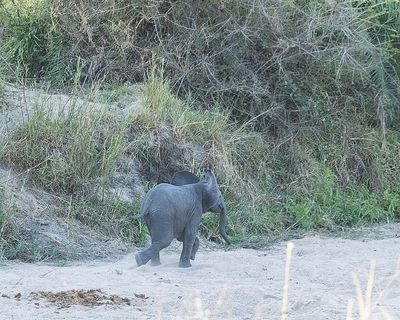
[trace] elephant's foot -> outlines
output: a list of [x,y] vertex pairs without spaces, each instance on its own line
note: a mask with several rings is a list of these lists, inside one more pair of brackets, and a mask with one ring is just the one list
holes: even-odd
[[141,266],[141,265],[145,264],[142,259],[140,253],[136,253],[135,255],[135,259],[137,264],[137,266]]
[[190,260],[195,260],[195,255],[193,253],[190,257]]
[[187,268],[192,266],[190,262],[191,261],[180,261],[179,263],[179,267],[182,268]]

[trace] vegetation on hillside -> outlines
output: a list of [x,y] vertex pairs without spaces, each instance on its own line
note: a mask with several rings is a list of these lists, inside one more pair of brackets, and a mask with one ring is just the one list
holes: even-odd
[[[118,100],[118,94],[125,94],[124,83],[143,81],[144,107],[124,119],[117,119],[112,114],[82,109],[62,113],[55,117],[39,107],[33,117],[20,126],[2,152],[2,161],[18,169],[31,169],[33,180],[53,192],[87,198],[85,186],[107,181],[122,155],[137,159],[142,175],[150,184],[167,179],[175,170],[188,169],[198,173],[209,164],[215,168],[230,209],[228,231],[237,241],[292,230],[328,229],[333,230],[363,223],[393,221],[400,216],[400,112],[399,108],[400,36],[400,3],[396,1],[361,0],[350,2],[306,0],[301,2],[266,0],[246,1],[232,0],[184,1],[104,0],[96,4],[91,1],[13,1],[3,0],[0,5],[0,54],[6,68],[0,69],[5,80],[45,81],[60,89],[85,87],[95,84],[112,84],[121,90],[109,91],[109,102]],[[207,214],[200,230],[209,238],[216,238],[218,217]],[[116,226],[124,235],[132,225]],[[99,211],[85,210],[91,218]],[[135,232],[142,232],[141,226],[135,225]]]

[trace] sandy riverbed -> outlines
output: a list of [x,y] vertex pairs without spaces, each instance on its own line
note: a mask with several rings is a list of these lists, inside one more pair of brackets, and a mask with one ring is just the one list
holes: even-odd
[[[200,251],[191,269],[181,269],[177,267],[179,252],[167,252],[162,255],[162,265],[157,267],[145,266],[139,268],[134,265],[133,253],[113,262],[96,261],[59,266],[40,264],[10,263],[0,267],[0,319],[257,319],[280,319],[287,243],[283,242],[267,250],[240,249],[229,251]],[[354,300],[353,312],[354,320],[359,318],[353,274],[358,274],[363,293],[365,293],[371,261],[376,260],[375,273],[371,301],[372,314],[370,319],[400,319],[400,240],[394,232],[388,233],[384,239],[353,240],[337,238],[326,239],[316,236],[308,236],[302,239],[293,240],[294,246],[290,270],[288,319],[345,319],[349,300]],[[102,294],[119,296],[130,300],[129,304],[108,303],[90,306],[83,306],[74,302],[63,304],[56,301],[50,302],[45,298],[30,293],[42,291],[57,293],[72,289],[79,290],[100,289]]]

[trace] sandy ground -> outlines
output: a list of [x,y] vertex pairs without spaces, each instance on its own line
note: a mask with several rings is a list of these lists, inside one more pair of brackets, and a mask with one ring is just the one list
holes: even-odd
[[[177,268],[179,252],[165,252],[162,256],[162,265],[157,267],[146,266],[136,267],[132,253],[115,262],[94,261],[89,263],[75,263],[67,266],[15,263],[9,263],[0,267],[0,319],[7,319],[258,319],[280,319],[287,243],[283,242],[265,250],[241,249],[226,251],[214,251],[200,250],[192,268],[182,269]],[[354,319],[359,319],[357,300],[353,276],[358,275],[365,301],[370,300],[372,312],[370,319],[400,319],[400,252],[399,225],[390,225],[385,231],[385,239],[361,239],[355,240],[314,236],[293,240],[294,246],[290,269],[288,309],[288,319],[346,319],[347,306],[350,300],[354,301],[353,311]],[[34,298],[31,292],[46,291],[58,292],[72,289],[101,289],[103,293],[131,299],[130,305],[112,305],[88,306],[74,305],[63,307],[41,298]],[[376,264],[371,300],[365,298],[369,268],[374,259]]]

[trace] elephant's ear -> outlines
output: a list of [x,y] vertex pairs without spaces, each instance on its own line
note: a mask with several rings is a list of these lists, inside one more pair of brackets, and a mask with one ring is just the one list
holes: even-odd
[[174,174],[170,183],[174,185],[180,186],[182,185],[191,184],[199,182],[199,178],[195,175],[192,173],[188,171],[179,171]]

